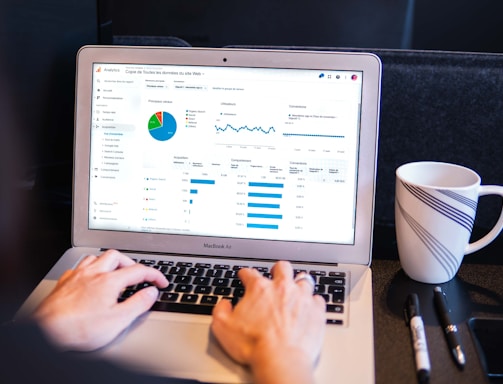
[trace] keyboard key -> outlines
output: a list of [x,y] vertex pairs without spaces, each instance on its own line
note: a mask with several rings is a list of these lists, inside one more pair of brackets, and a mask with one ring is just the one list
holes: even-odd
[[327,319],[326,322],[328,324],[343,325],[343,320],[337,319]]
[[163,293],[160,298],[160,301],[177,301],[179,294],[177,293],[167,292],[169,293]]
[[182,294],[181,302],[190,303],[196,303],[199,298],[199,295],[193,294],[184,294],[183,296]]
[[232,278],[237,278],[237,274],[238,270],[228,270],[230,271],[226,271],[224,275],[225,278],[229,278],[234,279]]
[[330,287],[330,292],[328,292],[332,294],[332,301],[335,303],[344,303],[344,295],[345,289],[344,287],[334,286],[335,287]]
[[333,285],[345,285],[345,278],[339,277],[320,277],[319,282],[320,284]]
[[310,275],[314,277],[315,276],[326,276],[326,271],[316,270],[311,270],[309,273]]
[[172,266],[169,272],[171,274],[177,274],[175,275],[181,274],[185,274],[186,270],[186,268],[185,267],[177,266]]
[[184,275],[177,275],[175,279],[174,278],[174,283],[189,284],[191,283],[192,279],[192,277]]
[[192,267],[193,265],[193,263],[191,262],[183,262],[179,261],[181,262],[177,262],[176,266],[181,267]]
[[196,285],[209,285],[210,281],[210,278],[208,277],[196,277],[195,279],[194,277],[193,284]]
[[213,286],[222,287],[227,287],[229,284],[230,280],[226,278],[214,278],[212,284]]
[[327,304],[326,312],[339,313],[343,313],[344,311],[344,307],[341,305],[337,305]]
[[325,302],[328,303],[330,302],[330,295],[326,294],[319,294],[320,296],[324,298]]
[[192,292],[193,288],[193,286],[189,284],[178,284],[177,286],[176,284],[175,292],[189,293]]
[[154,267],[153,265],[153,268],[158,269],[161,273],[166,274],[168,272],[169,268],[168,266],[155,265]]
[[205,272],[205,269],[201,268],[190,268],[188,272],[188,275],[191,276],[203,276]]
[[227,296],[231,294],[231,289],[230,287],[216,286],[213,292],[216,295]]
[[136,293],[136,290],[129,289],[125,289],[121,294],[118,301],[123,301],[130,297],[135,293]]
[[174,264],[174,262],[172,261],[159,260],[157,264],[161,266],[173,266]]
[[214,305],[218,302],[218,298],[217,296],[213,296],[205,295],[203,296],[202,297],[200,303],[204,305]]
[[323,285],[316,284],[314,290],[313,294],[320,294],[325,293],[326,289],[326,287],[327,286]]
[[216,269],[222,270],[226,270],[230,269],[230,265],[220,264],[215,264],[213,268]]
[[237,305],[239,301],[241,298],[242,297],[234,296],[231,298],[230,298],[232,306],[233,306]]
[[343,286],[337,286],[333,285],[335,286],[329,286],[328,289],[328,293],[331,294],[338,293],[336,294],[344,293],[345,289],[345,287]]
[[171,283],[174,281],[175,275],[167,274],[165,274],[166,279]]
[[200,286],[196,286],[194,290],[194,293],[205,294],[210,294],[212,290],[212,288],[211,286],[199,285]]
[[158,301],[150,308],[153,310],[170,312],[198,314],[211,315],[214,305],[204,305],[189,303],[183,303],[162,301]]
[[210,269],[206,272],[205,276],[210,277],[221,277],[223,274],[223,270],[221,269]]

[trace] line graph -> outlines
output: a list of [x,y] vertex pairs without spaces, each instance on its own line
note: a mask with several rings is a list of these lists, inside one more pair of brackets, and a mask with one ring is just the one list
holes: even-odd
[[283,136],[288,137],[312,137],[331,138],[336,138],[343,139],[346,137],[343,135],[332,135],[320,134],[300,133],[283,133]]
[[239,127],[235,127],[229,124],[228,124],[224,127],[219,127],[215,124],[215,128],[217,132],[224,132],[230,130],[235,131],[233,132],[239,133],[240,131],[255,132],[260,132],[265,134],[269,134],[272,132],[276,132],[274,128],[272,126],[267,129],[265,129],[259,126],[255,127],[248,127],[247,125]]

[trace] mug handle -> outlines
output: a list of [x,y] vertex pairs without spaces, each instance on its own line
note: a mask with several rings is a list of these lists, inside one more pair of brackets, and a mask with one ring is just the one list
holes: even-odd
[[[492,229],[484,236],[480,239],[472,243],[468,244],[465,251],[465,255],[475,252],[481,249],[486,246],[494,240],[499,234],[503,228],[503,208],[500,214],[500,216],[498,220]],[[500,195],[503,199],[503,186],[488,185],[484,185],[479,187],[479,196],[490,195]]]

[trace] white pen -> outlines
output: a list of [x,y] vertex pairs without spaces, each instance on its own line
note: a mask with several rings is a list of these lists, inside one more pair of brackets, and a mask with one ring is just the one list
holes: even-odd
[[423,321],[420,312],[419,299],[417,294],[413,293],[408,295],[404,308],[404,314],[406,323],[410,328],[410,329],[415,357],[417,375],[419,383],[426,383],[429,381],[430,369],[430,363]]

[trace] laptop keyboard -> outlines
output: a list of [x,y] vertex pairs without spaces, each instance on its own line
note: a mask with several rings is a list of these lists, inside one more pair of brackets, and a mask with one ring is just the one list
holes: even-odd
[[[265,266],[218,264],[214,264],[198,262],[157,260],[153,259],[141,259],[135,261],[150,266],[159,270],[164,274],[170,283],[168,287],[160,290],[160,295],[150,310],[157,311],[187,313],[205,315],[211,315],[214,306],[220,300],[230,300],[235,306],[244,295],[244,288],[240,280],[237,276],[237,272],[242,268],[254,267],[267,278],[272,278],[269,267]],[[294,269],[294,274],[301,272],[309,273],[314,279],[316,284],[314,293],[322,296],[326,300],[327,323],[343,325],[343,318],[337,315],[344,315],[347,278],[346,272],[320,269]],[[120,294],[119,301],[123,301],[139,290],[146,287],[150,283],[144,283],[128,287]]]

